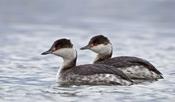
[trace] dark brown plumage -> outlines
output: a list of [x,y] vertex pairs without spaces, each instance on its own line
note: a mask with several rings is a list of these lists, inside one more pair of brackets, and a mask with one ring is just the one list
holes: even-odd
[[88,45],[92,45],[91,44],[95,45],[102,44],[106,44],[110,43],[109,39],[106,37],[102,35],[98,35],[94,37],[90,40]]
[[112,66],[101,64],[87,64],[85,65],[81,65],[70,68],[68,70],[64,70],[62,73],[66,73],[64,74],[71,73],[81,75],[88,75],[103,74],[112,74],[120,76],[121,78],[129,81],[132,82],[132,80],[121,71]]
[[157,74],[163,74],[155,68],[151,63],[141,58],[136,57],[124,56],[118,56],[120,57],[116,57],[109,59],[104,60],[102,61],[98,61],[94,63],[102,64],[111,65],[117,68],[124,68],[132,66],[141,65],[145,66],[147,68],[151,71],[155,72]]
[[62,39],[55,41],[50,49],[41,55],[52,54],[59,56],[63,58],[64,62],[63,66],[60,71],[58,78],[60,81],[62,83],[67,84],[65,83],[82,84],[102,84],[106,85],[110,84],[121,85],[130,85],[133,83],[132,80],[121,71],[117,69],[114,67],[102,64],[91,64],[76,66],[77,54],[75,49],[74,49],[72,44],[70,40],[66,39]]
[[44,55],[49,54],[53,52],[62,48],[72,48],[73,46],[73,45],[69,39],[67,39],[63,38],[63,39],[56,40],[52,45],[50,49],[49,50],[42,53],[41,55]]
[[[130,56],[122,56],[111,58],[112,57],[112,45],[107,37],[106,37],[102,35],[99,35],[92,37],[89,42],[87,46],[82,47],[81,50],[88,49],[89,49],[93,51],[98,54],[94,63],[97,64],[104,64],[108,65],[113,66],[117,69],[119,69],[121,70],[130,77],[134,79],[136,78],[141,79],[146,78],[144,79],[152,80],[156,80],[162,78],[162,73],[159,71],[149,62],[148,61],[141,58]],[[103,47],[100,46],[103,45]],[[108,46],[111,45],[111,47]],[[105,49],[106,51],[106,52],[104,51]],[[111,51],[109,51],[110,49]],[[102,52],[104,53],[101,53]]]

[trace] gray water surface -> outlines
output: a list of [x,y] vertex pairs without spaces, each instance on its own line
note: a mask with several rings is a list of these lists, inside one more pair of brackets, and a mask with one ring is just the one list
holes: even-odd
[[[49,102],[108,102],[106,101],[115,102],[175,102],[175,28],[175,1],[173,0],[85,0],[28,0],[0,0],[0,102]],[[165,79],[155,82],[129,86],[90,86],[86,85],[82,86],[74,86],[60,87],[55,81],[58,68],[61,66],[62,59],[52,55],[42,56],[39,54],[46,50],[50,47],[54,40],[65,37],[71,39],[78,52],[78,58],[77,65],[91,63],[95,57],[95,53],[88,51],[80,51],[79,48],[87,43],[89,38],[97,34],[103,34],[109,37],[114,47],[114,56],[124,55],[141,57],[146,59],[156,66],[163,74]]]

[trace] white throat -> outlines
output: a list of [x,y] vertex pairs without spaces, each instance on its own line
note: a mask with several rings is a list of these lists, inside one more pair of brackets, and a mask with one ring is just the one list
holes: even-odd
[[72,63],[71,62],[77,58],[77,54],[75,49],[73,48],[63,48],[58,50],[57,50],[53,52],[53,54],[58,56],[62,57],[64,62],[63,63],[63,67],[70,66],[68,65]]
[[102,44],[92,47],[91,50],[98,54],[94,62],[94,63],[100,60],[106,59],[111,57],[113,48],[112,49],[112,44],[110,43],[106,45]]
[[102,44],[92,47],[91,50],[100,55],[108,55],[112,53],[112,44],[110,43],[106,45]]

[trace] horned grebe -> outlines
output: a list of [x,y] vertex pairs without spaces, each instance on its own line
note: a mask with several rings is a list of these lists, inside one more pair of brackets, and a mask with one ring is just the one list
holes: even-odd
[[132,84],[132,80],[128,77],[121,71],[117,69],[114,67],[102,64],[89,64],[76,66],[77,55],[76,51],[73,47],[73,45],[70,40],[66,39],[60,39],[56,41],[55,41],[51,47],[48,51],[42,53],[42,55],[50,54],[54,54],[55,55],[63,58],[63,66],[59,72],[59,76],[57,76],[58,80],[60,83],[61,84],[76,84],[80,85],[81,84],[102,85],[107,85],[111,84],[120,85],[130,85]]
[[93,37],[92,37],[89,42],[87,46],[81,48],[81,50],[88,49],[89,49],[94,52],[98,54],[94,62],[95,63],[102,64],[111,65],[118,69],[122,71],[128,76],[132,79],[147,80],[154,80],[161,79],[163,78],[161,72],[160,72],[149,62],[141,58],[129,56],[122,56],[111,58],[112,56],[112,49],[113,51],[112,45],[108,38],[102,35],[98,35]]

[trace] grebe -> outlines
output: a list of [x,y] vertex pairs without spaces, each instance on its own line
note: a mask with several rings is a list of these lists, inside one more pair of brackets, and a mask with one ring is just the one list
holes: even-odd
[[118,69],[122,71],[129,77],[132,79],[143,80],[154,80],[161,79],[163,78],[162,73],[157,70],[151,63],[141,58],[129,56],[122,56],[111,58],[112,56],[112,52],[113,50],[112,45],[108,38],[102,35],[98,35],[93,37],[92,37],[87,45],[81,48],[81,50],[89,49],[90,50],[98,54],[97,55],[97,56],[94,62],[94,63],[110,65],[113,66]]
[[77,54],[76,50],[73,47],[73,45],[70,40],[63,38],[64,39],[60,39],[54,42],[50,49],[47,51],[42,53],[42,55],[50,54],[54,54],[55,55],[63,58],[63,66],[59,72],[57,78],[61,85],[62,84],[76,84],[80,85],[81,84],[100,85],[108,85],[112,84],[119,85],[129,85],[133,84],[132,80],[121,71],[117,69],[114,67],[102,64],[89,64],[76,66]]

